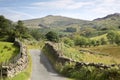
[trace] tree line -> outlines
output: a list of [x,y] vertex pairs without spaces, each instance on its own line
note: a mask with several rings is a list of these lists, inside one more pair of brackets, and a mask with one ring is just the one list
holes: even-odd
[[64,37],[60,38],[58,34],[52,31],[49,32],[45,35],[47,40],[54,42],[64,42],[64,43],[69,45],[70,46],[75,46],[73,45],[83,47],[89,47],[94,46],[95,47],[96,46],[110,44],[115,44],[120,45],[120,34],[118,32],[114,31],[110,31],[107,33],[106,38],[104,37],[105,38],[95,39],[91,39],[83,36],[77,35],[70,36],[68,37]]
[[0,16],[0,38],[6,38],[2,40],[5,41],[9,41],[13,42],[15,39],[16,38],[25,38],[29,37],[28,31],[27,27],[25,27],[22,21],[18,21],[17,23],[13,23],[13,22],[7,19],[3,16]]

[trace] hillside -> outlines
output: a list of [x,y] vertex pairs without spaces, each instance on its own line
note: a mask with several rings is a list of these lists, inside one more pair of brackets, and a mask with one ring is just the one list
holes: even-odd
[[114,29],[118,29],[120,26],[120,13],[114,13],[116,14],[111,14],[106,16],[102,18],[98,18],[92,21],[83,20],[79,19],[75,19],[61,16],[57,16],[49,15],[48,16],[36,19],[26,20],[23,21],[27,27],[36,28],[37,28],[44,27],[42,28],[51,27],[55,27],[53,28],[58,27],[64,27],[62,28],[67,27],[72,27],[70,26],[75,27],[79,27],[77,28],[84,27],[90,27],[94,28],[98,30]]
[[107,17],[99,18],[98,18],[92,21],[97,25],[95,26],[99,29],[105,29],[103,28],[110,29],[116,29],[120,28],[120,13],[114,13],[116,14],[112,14],[105,16]]
[[36,19],[26,20],[24,22],[26,26],[31,27],[45,27],[43,28],[48,27],[62,27],[76,24],[79,25],[87,23],[91,22],[90,21],[75,19],[61,16],[57,16],[49,15],[48,16],[41,18]]

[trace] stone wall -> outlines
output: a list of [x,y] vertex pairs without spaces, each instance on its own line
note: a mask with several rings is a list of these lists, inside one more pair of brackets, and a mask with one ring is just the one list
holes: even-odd
[[22,43],[16,40],[14,43],[14,45],[19,46],[17,47],[21,47],[20,48],[19,54],[10,60],[7,64],[3,64],[2,67],[2,71],[1,69],[2,73],[2,76],[5,77],[13,77],[14,76],[25,69],[27,67],[28,61],[27,49],[25,45],[22,45]]
[[57,61],[63,64],[63,66],[66,62],[70,63],[73,62],[77,65],[74,66],[77,68],[83,66],[91,66],[102,69],[106,69],[116,67],[120,68],[120,64],[116,64],[106,65],[102,63],[97,63],[99,64],[95,63],[90,63],[82,62],[78,62],[74,60],[64,56],[62,52],[57,50],[57,49],[54,45],[53,43],[47,42],[45,45],[45,47],[49,50],[51,55],[54,55],[54,57],[56,60]]

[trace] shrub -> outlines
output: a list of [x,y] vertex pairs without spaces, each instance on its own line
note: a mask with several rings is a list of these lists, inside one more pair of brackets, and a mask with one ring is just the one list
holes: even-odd
[[59,41],[59,37],[57,33],[52,31],[49,32],[45,35],[47,39],[47,40],[55,42],[58,42]]
[[63,39],[64,43],[70,46],[73,46],[74,45],[74,41],[69,38],[67,38],[67,37]]

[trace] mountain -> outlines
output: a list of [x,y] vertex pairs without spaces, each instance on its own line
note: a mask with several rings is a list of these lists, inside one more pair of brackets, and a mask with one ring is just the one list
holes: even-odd
[[97,28],[101,28],[102,30],[102,28],[115,29],[120,28],[120,13],[113,13],[115,14],[111,14],[106,16],[102,18],[98,18],[94,20],[93,19],[93,24],[94,22]]
[[111,19],[115,20],[113,19],[120,17],[120,13],[113,13],[115,14],[111,14],[106,16],[102,18],[93,19],[95,20],[93,21],[99,21],[111,18]]
[[23,21],[26,26],[31,27],[45,27],[43,28],[48,27],[63,27],[77,24],[78,25],[82,25],[88,23],[90,23],[90,21],[77,19],[70,18],[61,16],[57,16],[49,15],[48,16],[41,18],[36,19],[26,20]]
[[49,15],[48,16],[36,19],[26,20],[22,21],[25,23],[25,26],[35,28],[41,28],[42,26],[42,28],[55,27],[53,28],[58,27],[56,28],[60,27],[59,28],[63,27],[61,28],[72,27],[77,27],[81,28],[82,26],[82,28],[86,27],[90,27],[94,28],[98,30],[106,28],[104,29],[118,29],[118,26],[120,29],[120,13],[113,13],[115,14],[111,14],[106,16],[102,18],[98,18],[92,21],[77,19],[70,18],[61,16],[57,16]]

